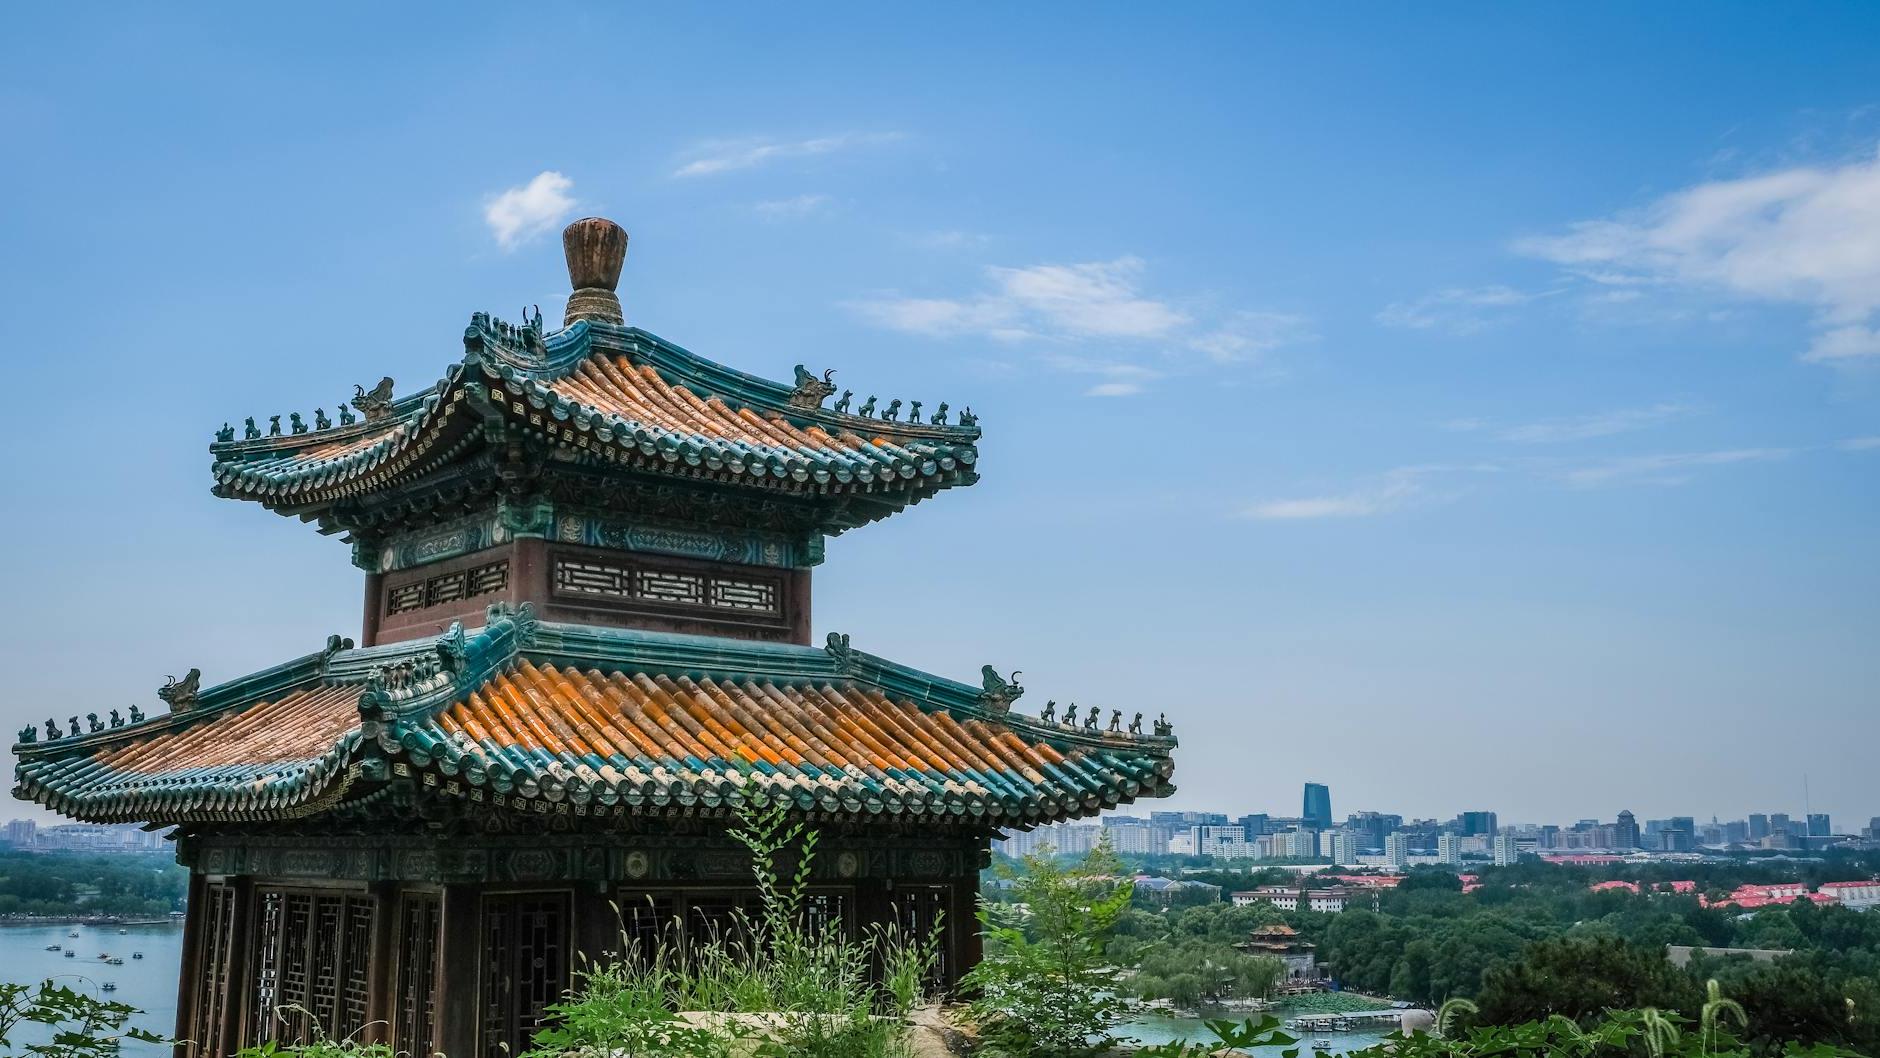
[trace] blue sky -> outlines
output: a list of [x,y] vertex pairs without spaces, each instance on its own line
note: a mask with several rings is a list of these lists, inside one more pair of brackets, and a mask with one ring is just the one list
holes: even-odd
[[305,652],[359,624],[360,584],[342,544],[255,508],[210,498],[206,444],[222,421],[332,405],[385,373],[408,392],[442,373],[471,311],[559,313],[567,285],[554,232],[572,216],[606,214],[633,233],[621,294],[630,321],[713,358],[777,378],[804,361],[862,393],[973,405],[985,425],[981,484],[834,541],[817,576],[816,631],[849,631],[859,647],[958,677],[987,662],[1022,671],[1031,697],[1169,713],[1184,741],[1174,807],[1296,811],[1301,781],[1329,782],[1337,813],[1368,807],[1424,816],[1482,808],[1533,821],[1803,809],[1802,782],[1845,829],[1880,813],[1880,562],[1880,11],[1864,5],[1188,5],[1096,5],[887,7],[498,7],[19,7],[0,46],[0,286],[10,299],[5,534],[10,724],[143,702],[165,675],[196,665],[214,682]]

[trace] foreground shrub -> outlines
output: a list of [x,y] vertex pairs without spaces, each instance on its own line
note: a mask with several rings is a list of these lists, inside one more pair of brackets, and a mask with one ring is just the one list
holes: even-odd
[[538,1033],[524,1058],[557,1058],[571,1051],[625,1058],[898,1058],[907,1052],[907,1014],[923,999],[938,947],[939,925],[931,937],[909,937],[892,928],[875,928],[853,940],[821,925],[809,911],[809,883],[818,833],[787,818],[787,805],[748,808],[731,836],[750,850],[759,899],[756,915],[737,914],[735,936],[687,937],[675,921],[650,948],[625,939],[622,952],[580,968],[570,998],[550,1008],[554,1023]]
[[1013,903],[982,903],[979,914],[986,935],[983,962],[966,976],[964,984],[978,992],[971,1006],[987,1045],[996,1054],[1028,1058],[1065,1058],[1093,1054],[1114,1042],[1113,1029],[1133,1012],[1136,1004],[1118,991],[1120,971],[1104,953],[1119,920],[1129,906],[1134,885],[1106,844],[1066,871],[1047,853],[1025,857],[1022,873],[1006,871],[1013,884]]

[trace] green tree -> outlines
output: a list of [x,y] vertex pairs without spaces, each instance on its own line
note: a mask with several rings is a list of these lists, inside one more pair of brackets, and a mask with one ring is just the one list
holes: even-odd
[[1101,846],[1067,870],[1050,855],[1026,856],[1020,872],[1010,874],[1015,902],[1008,904],[981,903],[980,915],[985,937],[985,958],[965,978],[964,984],[978,993],[971,1006],[993,1053],[1026,1058],[1092,1055],[1112,1043],[1112,1031],[1132,1010],[1132,1002],[1116,990],[1120,971],[1106,953],[1116,927],[1131,903],[1133,882],[1106,844]]
[[1552,938],[1528,946],[1518,959],[1487,970],[1478,1002],[1481,1022],[1503,1024],[1542,1021],[1555,1014],[1582,1023],[1607,1010],[1648,1008],[1697,1011],[1704,997],[1694,982],[1667,961],[1662,951],[1639,947],[1613,938]]

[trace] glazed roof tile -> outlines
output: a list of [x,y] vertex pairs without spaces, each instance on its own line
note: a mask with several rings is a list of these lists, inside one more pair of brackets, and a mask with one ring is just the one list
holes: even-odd
[[547,337],[478,315],[465,335],[466,354],[434,387],[391,404],[379,417],[322,431],[218,442],[212,448],[217,493],[302,512],[424,476],[472,450],[493,430],[508,429],[540,435],[571,456],[637,472],[686,477],[811,496],[866,493],[904,504],[976,479],[978,426],[905,422],[840,413],[820,406],[825,394],[760,379],[706,360],[642,330],[583,321]]
[[495,612],[483,631],[413,644],[323,653],[206,693],[195,709],[95,735],[20,745],[17,793],[80,819],[166,823],[287,817],[317,813],[403,769],[464,797],[564,803],[583,813],[729,809],[755,798],[787,800],[803,812],[862,817],[884,814],[1018,827],[1085,815],[1171,789],[1173,738],[1068,728],[1004,710],[978,690],[849,650],[844,639],[826,649],[539,623],[524,609]]

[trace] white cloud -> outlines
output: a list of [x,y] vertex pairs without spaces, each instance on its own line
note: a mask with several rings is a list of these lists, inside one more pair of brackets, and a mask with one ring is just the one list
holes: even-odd
[[573,182],[558,171],[543,171],[525,185],[508,189],[490,198],[485,206],[484,217],[499,246],[507,250],[554,227],[576,207],[576,201],[568,194]]
[[1323,495],[1267,500],[1247,506],[1241,512],[1242,517],[1255,520],[1286,521],[1368,517],[1388,513],[1412,504],[1445,498],[1432,492],[1427,483],[1432,476],[1468,472],[1493,472],[1501,469],[1493,464],[1460,465],[1426,464],[1395,468],[1350,491]]
[[1231,362],[1258,356],[1277,348],[1316,339],[1305,317],[1278,312],[1236,312],[1220,325],[1191,339],[1188,345],[1218,362]]
[[1794,453],[1789,448],[1748,448],[1695,452],[1654,454],[1620,458],[1568,471],[1564,479],[1574,486],[1587,487],[1615,484],[1640,484],[1677,485],[1688,481],[1694,471],[1702,468],[1781,460]]
[[1490,326],[1506,311],[1553,292],[1525,292],[1502,284],[1468,288],[1447,288],[1410,301],[1391,303],[1377,314],[1377,321],[1388,326],[1412,329],[1442,329],[1458,334],[1474,333]]
[[1847,451],[1863,451],[1880,449],[1880,435],[1874,436],[1865,436],[1845,439],[1837,443],[1836,448]]
[[[1111,379],[1086,391],[1086,395],[1117,396],[1140,392],[1143,383],[1173,369],[1184,351],[1196,352],[1218,363],[1250,359],[1282,346],[1315,339],[1305,317],[1277,312],[1202,313],[1174,299],[1145,291],[1145,262],[1125,255],[1110,261],[984,268],[985,289],[971,296],[945,298],[886,295],[849,302],[846,306],[869,322],[893,330],[930,337],[967,335],[1004,341],[1051,343],[1060,349],[1082,343],[1101,343],[1119,355],[1157,355],[1158,370],[1119,362],[1141,375]],[[1054,353],[1042,358],[1051,366],[1070,372],[1092,371],[1091,359]]]
[[1583,416],[1545,420],[1508,429],[1501,434],[1503,440],[1526,444],[1557,443],[1593,439],[1650,428],[1688,413],[1691,409],[1686,404],[1666,402],[1642,408],[1624,409]]
[[676,178],[705,176],[761,166],[779,160],[829,154],[851,148],[894,141],[902,137],[899,133],[858,133],[853,132],[793,141],[781,141],[769,138],[707,141],[694,146],[672,175]]
[[1880,308],[1880,154],[1838,165],[1793,168],[1744,178],[1707,182],[1667,195],[1641,209],[1572,225],[1562,234],[1518,240],[1516,250],[1559,264],[1584,279],[1607,285],[1641,286],[1672,284],[1753,300],[1803,305],[1816,311],[1820,331],[1804,360],[1844,364],[1880,356],[1880,342],[1870,324]]
[[1144,263],[1133,256],[1110,261],[1065,265],[1040,265],[1022,268],[990,267],[984,270],[994,289],[971,298],[953,299],[888,297],[851,303],[851,307],[878,325],[933,337],[984,331],[1006,339],[1029,337],[1066,339],[1091,338],[1154,339],[1165,337],[1188,323],[1188,317],[1164,301],[1144,296],[1137,287]]
[[1084,391],[1084,395],[1090,397],[1124,397],[1136,395],[1142,392],[1142,384],[1131,382],[1108,382],[1095,385]]
[[799,219],[823,212],[832,200],[827,194],[812,193],[781,199],[759,201],[751,207],[759,216],[767,220],[780,220]]
[[1860,325],[1851,325],[1831,329],[1818,334],[1801,358],[1809,362],[1845,364],[1868,359],[1880,358],[1880,330]]

